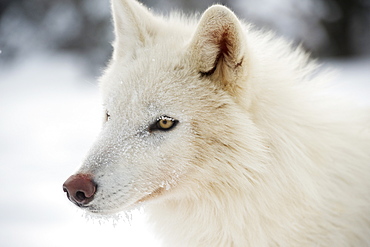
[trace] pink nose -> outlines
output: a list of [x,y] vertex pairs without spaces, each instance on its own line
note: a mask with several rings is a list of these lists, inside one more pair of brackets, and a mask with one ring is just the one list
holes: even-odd
[[93,200],[95,192],[96,192],[96,187],[97,187],[93,180],[91,175],[87,174],[76,174],[78,175],[73,175],[68,178],[63,185],[63,189],[67,194],[68,199],[72,202],[76,204],[77,206],[82,207],[84,206]]

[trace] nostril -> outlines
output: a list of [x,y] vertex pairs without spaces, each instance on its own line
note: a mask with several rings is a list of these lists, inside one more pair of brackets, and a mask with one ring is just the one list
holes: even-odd
[[77,191],[76,193],[76,197],[79,201],[83,201],[88,198],[86,197],[84,192],[80,191]]

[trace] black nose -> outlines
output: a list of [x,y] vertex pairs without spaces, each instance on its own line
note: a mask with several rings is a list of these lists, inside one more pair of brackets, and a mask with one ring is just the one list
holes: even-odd
[[96,192],[96,187],[97,187],[93,180],[91,175],[87,174],[76,174],[78,175],[73,175],[68,178],[63,185],[63,189],[67,194],[68,199],[72,202],[81,207],[84,206],[93,200],[95,192]]

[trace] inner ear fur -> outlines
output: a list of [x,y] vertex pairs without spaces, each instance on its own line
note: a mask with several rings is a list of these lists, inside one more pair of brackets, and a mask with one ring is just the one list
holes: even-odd
[[212,80],[219,83],[223,88],[231,93],[236,93],[235,91],[238,86],[238,80],[245,75],[245,64],[246,49],[245,36],[240,22],[233,12],[226,7],[219,5],[214,5],[205,11],[199,23],[190,45],[191,54],[202,77],[211,77]]

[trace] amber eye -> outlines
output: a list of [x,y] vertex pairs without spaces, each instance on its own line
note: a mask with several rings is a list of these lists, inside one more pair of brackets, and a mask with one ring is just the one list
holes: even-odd
[[164,119],[159,119],[158,122],[158,124],[157,124],[160,129],[167,129],[171,128],[174,124],[174,121],[172,119],[162,118]]
[[178,122],[178,120],[176,120],[170,117],[166,116],[162,116],[157,119],[157,120],[154,124],[150,126],[150,130],[152,131],[155,130],[159,130],[166,131],[171,129],[176,126],[176,125]]

